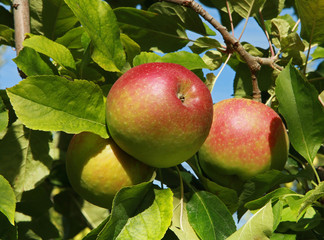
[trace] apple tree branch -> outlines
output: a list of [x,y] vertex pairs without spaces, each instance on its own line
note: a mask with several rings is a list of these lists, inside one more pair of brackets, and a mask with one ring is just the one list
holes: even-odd
[[222,36],[227,47],[227,53],[230,54],[236,51],[247,64],[250,70],[251,74],[252,83],[253,89],[253,100],[261,102],[261,92],[258,86],[257,79],[257,72],[261,69],[261,65],[268,65],[272,67],[281,70],[283,69],[275,63],[276,59],[275,57],[267,58],[255,57],[248,53],[237,39],[232,35],[228,31],[226,27],[225,27],[215,19],[199,4],[193,0],[161,0],[164,1],[173,3],[192,8],[196,12],[212,25],[218,32],[220,32]]
[[[13,0],[12,6],[13,10],[14,19],[15,37],[15,43],[16,55],[18,56],[19,52],[22,50],[23,46],[22,44],[25,38],[26,34],[26,33],[30,33],[30,20],[29,1],[27,0]],[[26,77],[24,73],[20,70],[18,70],[20,75],[22,78]]]

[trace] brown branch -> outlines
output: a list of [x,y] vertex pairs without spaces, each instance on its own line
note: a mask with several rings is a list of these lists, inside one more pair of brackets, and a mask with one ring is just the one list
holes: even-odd
[[23,48],[22,43],[24,41],[26,33],[30,33],[30,21],[29,4],[28,0],[14,0],[12,5],[13,9],[14,18],[15,36],[15,45],[17,54],[17,56],[22,48]]
[[[29,5],[29,1],[27,0],[14,0],[12,5],[14,17],[15,38],[15,43],[16,53],[17,57],[19,53],[22,50],[23,46],[22,44],[24,40],[27,33],[30,33],[30,18]],[[26,76],[22,71],[18,69],[19,73],[22,78],[25,78]]]
[[225,27],[216,20],[205,10],[204,10],[202,6],[193,0],[161,0],[164,1],[170,2],[191,8],[201,16],[213,26],[216,30],[220,32],[222,36],[227,47],[227,52],[230,53],[237,52],[241,57],[247,64],[250,70],[251,74],[253,90],[253,100],[261,102],[261,92],[258,86],[257,81],[257,72],[261,69],[261,65],[269,65],[274,68],[280,69],[281,68],[277,65],[275,63],[276,58],[262,58],[253,56],[246,51],[241,44],[235,37],[231,35]]

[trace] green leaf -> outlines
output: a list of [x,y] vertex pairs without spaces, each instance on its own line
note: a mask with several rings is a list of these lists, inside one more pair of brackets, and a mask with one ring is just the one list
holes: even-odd
[[30,130],[23,126],[23,125],[16,121],[15,123],[10,126],[5,136],[0,142],[0,172],[11,184],[16,194],[17,199],[21,198],[21,193],[32,189],[49,174],[52,161],[51,157],[49,155],[49,145],[48,143],[51,137],[50,133]]
[[110,218],[108,222],[99,234],[97,240],[116,239],[161,239],[167,230],[171,222],[173,206],[172,203],[172,193],[170,189],[166,189],[162,190],[158,189],[154,189],[152,182],[147,182],[130,187],[122,188],[117,194],[113,202],[113,206]]
[[238,211],[238,217],[240,218],[246,210],[241,208],[247,203],[260,197],[261,197],[267,192],[280,184],[290,182],[294,180],[295,178],[294,176],[286,174],[277,170],[269,170],[269,171],[257,175],[246,182],[243,187],[241,193],[239,197],[239,203],[240,207]]
[[175,51],[185,46],[189,41],[184,28],[178,24],[175,24],[174,20],[167,16],[156,13],[151,12],[137,9],[133,8],[120,8],[114,9],[114,13],[116,14],[121,30],[140,45],[142,50],[147,51],[155,51],[170,52]]
[[216,70],[217,69],[221,66],[222,62],[222,53],[220,51],[214,50],[210,50],[209,52],[208,50],[202,58],[205,63],[208,67],[208,69],[212,70]]
[[54,75],[55,73],[53,64],[48,60],[43,59],[41,55],[33,49],[28,47],[24,47],[20,52],[18,56],[12,60],[17,64],[17,67],[23,71],[27,76],[42,75]]
[[11,45],[9,46],[14,46],[14,30],[5,25],[0,24],[0,44]]
[[314,51],[311,55],[313,59],[313,60],[321,58],[324,58],[324,47],[323,47],[317,46],[319,47],[316,47]]
[[324,195],[324,181],[322,182],[320,182],[319,185],[316,186],[315,189],[313,189],[307,192],[306,196],[302,199],[302,203],[298,211],[299,215],[303,213],[305,210],[319,199],[323,197]]
[[196,39],[192,45],[190,46],[189,46],[192,51],[197,54],[199,54],[207,50],[211,49],[215,49],[221,47],[221,44],[215,39],[207,37],[201,37],[197,39]]
[[57,76],[32,76],[22,81],[14,87],[7,89],[8,95],[18,117],[26,126],[32,129],[47,131],[62,131],[75,134],[84,131],[89,131],[98,134],[104,138],[108,137],[106,129],[105,116],[105,100],[101,90],[97,84],[83,80],[70,81],[64,78]]
[[320,146],[323,141],[324,131],[324,112],[323,108],[318,100],[318,94],[316,90],[312,85],[305,81],[296,69],[288,63],[288,66],[281,72],[276,81],[276,95],[279,102],[279,111],[283,116],[287,122],[289,133],[289,138],[292,145],[309,163],[312,163]]
[[0,98],[0,132],[4,131],[6,128],[8,124],[9,120],[9,115],[8,111],[5,106],[4,101],[3,103],[1,96]]
[[252,216],[240,229],[230,236],[227,240],[248,240],[255,239],[264,240],[269,239],[272,234],[273,230],[273,215],[272,211],[271,202],[269,202]]
[[[154,193],[155,197],[153,202],[151,206],[146,209],[132,218],[128,219],[126,224],[116,239],[125,240],[130,239],[128,240],[158,239],[162,239],[167,230],[171,223],[172,214],[173,210],[172,197],[173,195],[170,189],[159,190],[161,189],[154,189]],[[143,201],[147,201],[146,199]]]
[[133,66],[137,66],[146,63],[157,62],[161,62],[162,57],[156,54],[157,53],[149,52],[141,52],[140,54],[134,57],[133,62]]
[[75,71],[76,67],[75,62],[71,53],[67,48],[62,45],[51,40],[43,36],[32,36],[24,41],[23,44],[25,47],[29,47],[51,58],[63,67],[71,71]]
[[181,210],[181,196],[180,191],[180,189],[173,190],[174,197],[173,200],[173,205],[174,207],[172,221],[170,228],[174,233],[180,240],[188,240],[186,239],[195,240],[199,240],[199,239],[194,230],[190,224],[188,218],[187,207],[186,209],[187,204],[187,200],[184,196],[183,201],[183,207]]
[[61,37],[56,39],[56,42],[70,49],[78,49],[83,47],[81,41],[82,36],[84,33],[84,28],[82,27],[76,27],[67,32]]
[[192,53],[185,51],[177,51],[179,52],[169,53],[164,55],[161,59],[162,62],[166,62],[179,64],[185,67],[190,70],[200,69],[204,68],[208,68],[208,67],[201,57],[198,54]]
[[263,19],[265,20],[269,19],[274,18],[280,14],[285,5],[285,0],[272,0],[270,1],[265,1],[265,3],[262,7],[262,9],[261,11]]
[[265,1],[266,0],[230,0],[229,2],[231,3],[234,9],[234,11],[238,13],[242,18],[247,18],[253,15],[254,14],[258,14],[259,9],[261,8]]
[[234,95],[235,97],[246,98],[251,98],[253,90],[252,87],[252,81],[250,71],[246,63],[244,63],[240,62],[236,69],[236,72],[234,80]]
[[287,206],[283,208],[281,215],[281,222],[277,228],[279,232],[285,232],[289,230],[289,229],[295,231],[306,231],[314,228],[320,224],[321,220],[321,215],[312,207],[307,208],[306,212],[301,216],[298,216],[298,212],[290,208],[292,207]]
[[11,187],[9,183],[4,177],[0,175],[0,212],[2,212],[8,219],[13,226],[15,224],[14,221],[15,212],[16,200],[14,192]]
[[197,13],[191,8],[172,3],[164,2],[159,2],[150,6],[149,11],[158,13],[162,15],[168,16],[168,17],[173,19],[175,23],[177,23],[184,27],[186,29],[197,33],[203,35],[215,35],[215,34],[212,30],[211,31],[207,25],[204,25],[201,19]]
[[54,40],[58,37],[60,37],[75,26],[78,20],[73,13],[65,3],[64,0],[30,0],[29,3],[30,7],[31,25],[31,32],[38,35],[44,35],[48,38]]
[[227,207],[232,214],[237,211],[238,205],[238,197],[237,192],[233,189],[225,187],[222,186],[212,181],[203,175],[202,171],[200,168],[197,158],[194,157],[187,161],[189,162],[191,167],[194,171],[204,188],[209,192],[216,195]]
[[285,234],[279,233],[275,233],[271,236],[270,240],[296,240],[296,236],[297,238],[296,234]]
[[140,54],[141,50],[140,46],[133,40],[125,34],[122,33],[121,36],[121,40],[126,52],[127,60],[130,63],[132,63],[135,56],[139,54]]
[[262,197],[255,200],[249,202],[245,204],[245,207],[250,210],[254,210],[259,209],[271,200],[274,202],[278,199],[285,196],[286,195],[296,194],[294,191],[288,188],[279,188],[269,193]]
[[65,0],[69,7],[70,7],[81,23],[85,30],[89,35],[94,46],[94,50],[91,58],[100,66],[107,71],[120,72],[125,63],[125,55],[120,38],[120,30],[119,30],[115,14],[111,8],[105,1],[97,0],[81,0],[77,1],[71,0]]
[[323,15],[324,7],[324,1],[320,0],[311,0],[313,1],[305,0],[295,0],[295,2],[298,14],[301,20],[301,34],[302,38],[303,38],[309,42],[315,43],[315,42],[319,43],[323,43],[324,39],[324,30],[322,26],[324,25],[324,13]]
[[201,239],[224,239],[232,234],[236,229],[234,221],[230,213],[222,201],[217,197],[213,194],[203,191],[195,192],[191,198],[188,202],[186,207],[189,221],[191,225]]

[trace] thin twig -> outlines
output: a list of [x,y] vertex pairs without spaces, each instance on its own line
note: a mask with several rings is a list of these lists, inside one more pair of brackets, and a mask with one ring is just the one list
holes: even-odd
[[215,80],[211,89],[211,93],[212,91],[212,90],[217,80],[227,64],[227,63],[232,55],[232,53],[230,53],[222,66],[220,70],[215,78]]
[[229,17],[231,27],[232,33],[233,38],[235,36],[234,33],[234,28],[231,12],[229,6],[229,4],[227,0],[226,1],[226,5]]
[[271,41],[267,30],[266,29],[264,22],[263,16],[261,11],[259,8],[259,14],[261,19],[262,27],[266,36],[266,37],[268,41],[271,54],[272,57],[276,56],[275,55]]
[[295,30],[299,24],[300,23],[300,19],[299,18],[293,27],[291,31],[294,32],[292,31],[296,31]]
[[304,71],[304,75],[306,75],[307,65],[311,49],[312,40],[314,32],[315,26],[315,24],[313,24],[311,32],[311,34],[309,42],[309,47],[307,53],[305,65],[304,69],[303,73]]

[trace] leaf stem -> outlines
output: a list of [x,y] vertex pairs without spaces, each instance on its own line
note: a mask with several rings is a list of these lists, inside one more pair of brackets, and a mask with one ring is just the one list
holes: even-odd
[[180,200],[180,228],[183,232],[184,229],[183,228],[182,219],[183,221],[183,216],[184,200],[184,191],[183,180],[179,169],[177,165],[176,168],[176,169],[178,173],[180,181],[180,195],[181,193]]
[[275,57],[274,49],[273,48],[268,32],[266,29],[263,16],[261,11],[259,8],[259,13],[262,25],[262,27],[266,36],[266,37],[268,41],[271,54],[272,57]]
[[312,169],[314,172],[314,174],[316,178],[317,184],[314,182],[314,183],[316,187],[318,183],[319,184],[321,181],[317,171],[316,170],[315,166],[314,166],[313,162],[309,163],[311,164]]
[[305,74],[303,75],[306,75],[307,65],[311,49],[312,40],[315,28],[315,23],[313,23],[313,24],[310,37],[309,44],[310,47],[309,47],[307,52],[306,61],[303,73]]

